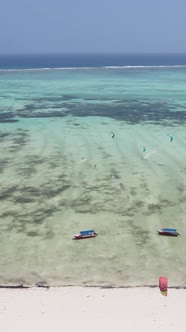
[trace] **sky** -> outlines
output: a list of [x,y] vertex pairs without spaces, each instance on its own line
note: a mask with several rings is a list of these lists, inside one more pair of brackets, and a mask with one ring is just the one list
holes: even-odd
[[31,53],[155,53],[186,53],[186,0],[78,0],[1,0],[0,13],[0,54]]

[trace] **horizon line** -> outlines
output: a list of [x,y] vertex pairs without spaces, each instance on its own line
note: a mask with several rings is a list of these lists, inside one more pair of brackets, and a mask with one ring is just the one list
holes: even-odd
[[12,53],[0,53],[0,56],[7,56],[26,55],[186,55],[186,51],[184,52],[30,52],[16,53],[18,52]]

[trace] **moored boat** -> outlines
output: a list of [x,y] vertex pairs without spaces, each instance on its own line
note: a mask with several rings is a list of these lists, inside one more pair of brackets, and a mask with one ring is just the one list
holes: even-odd
[[158,231],[159,235],[172,236],[176,236],[180,235],[177,231],[176,229],[168,228],[164,228]]
[[79,234],[74,234],[73,239],[77,240],[82,239],[92,238],[97,236],[97,233],[93,230],[86,230],[84,231],[80,231]]

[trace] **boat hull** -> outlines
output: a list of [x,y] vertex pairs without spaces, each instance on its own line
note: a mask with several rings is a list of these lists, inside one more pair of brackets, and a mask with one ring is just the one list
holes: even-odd
[[80,235],[76,235],[72,238],[75,240],[80,240],[84,239],[93,238],[97,236],[95,235],[86,235],[84,236]]
[[180,234],[179,233],[175,232],[168,232],[162,231],[158,231],[158,234],[160,235],[167,236],[176,237]]

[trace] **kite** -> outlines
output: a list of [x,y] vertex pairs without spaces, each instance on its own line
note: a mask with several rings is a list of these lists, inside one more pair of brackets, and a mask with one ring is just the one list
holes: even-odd
[[170,140],[171,143],[173,140],[173,135],[167,134],[169,136]]
[[116,137],[114,136],[116,135],[112,132],[111,132],[108,134],[112,134],[112,138]]

